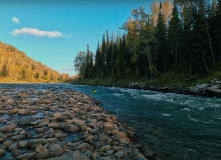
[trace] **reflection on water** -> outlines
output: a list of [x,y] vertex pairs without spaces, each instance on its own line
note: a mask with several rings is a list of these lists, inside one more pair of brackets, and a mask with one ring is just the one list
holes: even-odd
[[[119,119],[127,122],[129,126],[133,127],[139,135],[139,139],[146,145],[149,145],[156,153],[160,158],[167,159],[194,160],[192,159],[203,160],[218,160],[221,158],[221,154],[220,150],[221,146],[221,99],[215,98],[209,98],[197,96],[175,94],[173,93],[162,93],[154,91],[150,91],[131,89],[109,87],[85,86],[81,85],[59,84],[1,84],[0,88],[33,89],[43,90],[45,87],[49,90],[55,90],[55,87],[59,87],[57,91],[62,92],[63,89],[73,89],[82,92],[91,96],[103,103],[103,108],[112,111]],[[91,92],[92,88],[96,89],[97,93],[95,94]],[[78,138],[74,136],[73,138]]]

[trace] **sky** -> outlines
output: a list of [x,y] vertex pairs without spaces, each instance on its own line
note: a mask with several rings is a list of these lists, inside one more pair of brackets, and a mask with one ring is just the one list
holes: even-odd
[[[112,31],[116,34],[121,26],[131,15],[131,11],[141,6],[146,8],[146,13],[150,8],[150,4],[152,4],[153,0],[74,0],[0,0],[0,41],[4,43],[9,44],[24,52],[28,56],[37,61],[61,73],[66,73],[72,76],[77,74],[74,70],[73,62],[78,52],[87,50],[87,43],[90,47],[90,51],[95,54],[98,41],[101,42],[103,34],[108,30],[110,36]],[[124,31],[119,30],[123,35]]]

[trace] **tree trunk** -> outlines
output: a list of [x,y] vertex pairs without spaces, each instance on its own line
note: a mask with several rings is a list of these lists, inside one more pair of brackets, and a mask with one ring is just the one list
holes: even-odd
[[221,59],[221,40],[220,42],[220,61]]
[[189,68],[190,66],[190,78],[192,75],[192,69],[191,62]]
[[175,60],[175,67],[177,67],[177,37],[176,39],[176,47]]
[[204,59],[204,64],[207,71],[208,73],[209,71],[209,70],[207,66],[205,58]]
[[153,72],[152,71],[151,65],[152,66],[150,58],[148,45],[146,41],[146,45],[147,53],[148,61],[150,69],[150,73],[152,77]]
[[212,56],[212,60],[214,66],[215,65],[214,56],[212,45],[211,38],[209,32],[208,23],[207,25],[205,14],[204,15],[204,19],[207,31],[207,35],[209,39],[209,43]]
[[165,72],[166,70],[167,64],[166,57],[164,61],[166,62],[164,62],[165,68]]

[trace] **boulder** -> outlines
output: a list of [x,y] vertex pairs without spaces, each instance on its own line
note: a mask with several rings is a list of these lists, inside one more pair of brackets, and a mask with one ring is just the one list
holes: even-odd
[[27,115],[29,112],[29,110],[27,109],[19,109],[18,111],[18,115]]
[[34,122],[35,121],[33,117],[29,116],[25,116],[27,117],[23,117],[18,121],[18,125],[26,125],[30,123],[30,122]]
[[43,151],[36,154],[34,158],[35,159],[47,159],[49,156],[49,150],[48,149],[44,149]]
[[84,154],[83,153],[70,151],[71,152],[66,153],[59,157],[53,158],[49,158],[49,160],[89,160],[89,157],[88,157]]
[[66,152],[59,144],[54,144],[55,145],[51,145],[49,148],[49,152],[51,157],[56,157],[60,156]]
[[99,152],[104,152],[111,149],[111,146],[109,145],[108,145],[101,147],[99,150]]
[[12,124],[5,126],[1,128],[0,127],[0,132],[11,132],[18,126],[15,124]]
[[25,135],[15,135],[17,136],[13,136],[9,139],[11,139],[15,141],[20,140],[25,138]]
[[194,87],[190,87],[189,90],[190,93],[196,95],[200,94],[200,88]]
[[70,132],[74,132],[79,130],[80,128],[76,126],[72,125],[68,125],[66,126],[65,126],[64,130]]
[[21,155],[16,157],[16,159],[21,160],[19,159],[23,160],[26,159],[30,159],[34,157],[36,154],[34,151],[33,153],[29,153]]
[[62,116],[62,113],[56,112],[54,114],[53,112],[53,117],[56,119]]

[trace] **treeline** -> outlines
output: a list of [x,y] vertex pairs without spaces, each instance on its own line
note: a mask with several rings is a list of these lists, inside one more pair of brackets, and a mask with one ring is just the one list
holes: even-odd
[[29,57],[23,52],[18,50],[14,47],[10,45],[5,44],[0,41],[0,78],[8,78],[8,77],[12,80],[18,81],[19,80],[23,80],[31,82],[35,81],[42,82],[40,81],[45,82],[45,81],[50,82],[62,82],[66,81],[70,79],[68,74],[59,74],[59,72],[47,67],[47,66],[42,64],[41,62],[35,61],[33,60]]
[[113,32],[110,37],[108,31],[103,36],[102,43],[98,44],[96,53],[94,54],[89,50],[89,46],[87,46],[87,52],[80,51],[74,61],[75,70],[78,71],[79,75],[84,78],[104,78],[111,75],[116,79],[120,79],[132,75],[138,77],[156,77],[160,74],[172,68],[175,68],[190,78],[202,73],[204,74],[210,72],[210,68],[221,61],[221,0],[213,0],[212,4],[207,4],[208,1],[200,0],[194,0],[190,1],[182,0],[175,0],[173,3],[169,0],[160,3],[156,0],[155,0],[151,6],[151,13],[146,13],[145,8],[141,7],[131,11],[132,19],[131,17],[119,28],[125,32],[122,36],[119,31],[115,36]]

